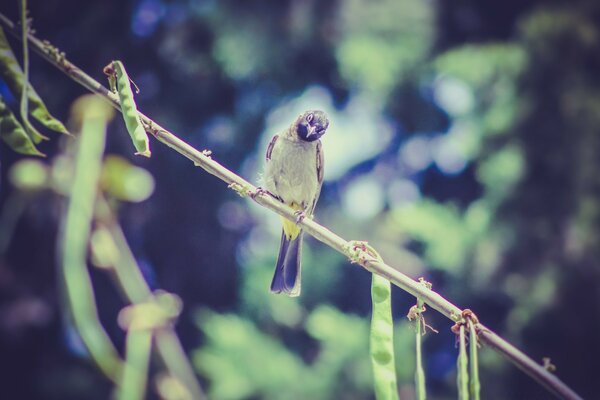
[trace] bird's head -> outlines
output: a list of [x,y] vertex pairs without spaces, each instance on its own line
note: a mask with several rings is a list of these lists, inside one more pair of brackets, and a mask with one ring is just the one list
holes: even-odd
[[322,111],[318,110],[312,110],[305,112],[299,116],[295,124],[297,136],[302,140],[310,142],[317,140],[324,135],[329,125],[329,121],[326,114]]

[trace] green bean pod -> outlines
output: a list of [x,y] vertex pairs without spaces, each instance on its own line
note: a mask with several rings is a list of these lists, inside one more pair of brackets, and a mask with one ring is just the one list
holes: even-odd
[[469,386],[468,363],[468,359],[466,347],[465,327],[462,323],[459,328],[459,354],[457,360],[457,375],[458,397],[459,400],[469,400]]
[[0,97],[0,138],[13,150],[22,154],[28,155],[45,156],[35,146],[31,138],[27,134],[22,126],[19,122],[16,117],[3,101],[2,97]]
[[150,157],[151,153],[149,146],[149,138],[140,120],[137,108],[131,88],[129,78],[121,61],[113,61],[112,65],[117,77],[117,91],[120,101],[122,113],[126,126],[137,152],[134,154]]
[[394,400],[398,399],[393,342],[393,322],[391,308],[391,287],[390,282],[386,279],[374,274],[372,276],[372,315],[370,337],[370,352],[373,369],[375,396],[377,400]]
[[472,320],[469,320],[469,340],[470,354],[469,352],[470,360],[470,385],[469,383],[470,396],[472,400],[480,400],[480,392],[481,386],[479,378],[478,355],[478,339],[476,330],[475,325]]
[[415,321],[415,341],[416,357],[415,380],[415,400],[426,400],[426,393],[425,374],[423,365],[422,346],[422,339],[426,329],[424,318],[422,314],[425,310],[424,302],[420,299],[418,297],[416,307],[417,313]]
[[[24,73],[19,65],[2,29],[0,29],[0,74],[11,92],[15,97],[20,98],[23,92],[25,85],[25,80]],[[60,133],[69,134],[64,125],[50,114],[43,101],[32,86],[29,83],[27,91],[29,114],[47,128]],[[47,138],[43,135],[33,128],[33,130],[30,134],[33,141],[37,143]]]

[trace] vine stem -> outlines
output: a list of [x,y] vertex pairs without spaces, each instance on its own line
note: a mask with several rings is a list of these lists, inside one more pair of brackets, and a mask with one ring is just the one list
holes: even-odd
[[[197,166],[220,179],[241,194],[252,194],[251,198],[260,205],[293,221],[297,220],[293,210],[266,194],[256,191],[256,187],[241,177],[226,168],[211,158],[208,152],[197,150],[140,112],[140,118],[146,130],[158,140],[190,160]],[[504,356],[511,362],[559,398],[571,400],[582,399],[579,395],[556,376],[481,323],[476,326],[480,341]],[[418,282],[391,266],[363,253],[358,264],[370,272],[382,276],[405,291],[418,298],[454,322],[461,320],[461,309],[447,300],[439,294],[425,287]],[[29,32],[28,39],[33,49],[48,61],[72,79],[94,93],[102,97],[118,110],[121,110],[117,95],[109,90],[66,59],[64,54],[48,43],[40,40]],[[308,217],[299,223],[304,231],[335,250],[350,258],[356,257],[356,251],[352,250],[351,243]],[[17,38],[21,38],[21,34],[12,21],[0,13],[0,25]]]

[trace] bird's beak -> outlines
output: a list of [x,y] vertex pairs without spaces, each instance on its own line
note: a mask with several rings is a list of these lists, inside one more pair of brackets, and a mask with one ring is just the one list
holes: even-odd
[[316,126],[309,126],[308,128],[308,132],[306,136],[308,139],[316,133]]

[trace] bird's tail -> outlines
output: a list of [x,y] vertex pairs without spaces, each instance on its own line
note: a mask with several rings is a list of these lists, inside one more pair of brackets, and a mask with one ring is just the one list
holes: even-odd
[[302,230],[293,239],[283,232],[282,233],[281,243],[277,262],[271,286],[271,292],[276,293],[283,293],[292,297],[299,296],[301,288],[301,268],[300,259],[302,243]]

